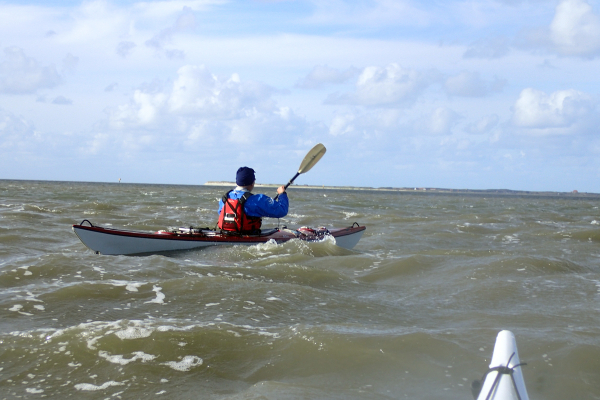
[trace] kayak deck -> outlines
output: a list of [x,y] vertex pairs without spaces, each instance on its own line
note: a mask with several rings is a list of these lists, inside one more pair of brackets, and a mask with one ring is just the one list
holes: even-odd
[[[228,234],[206,228],[202,229],[194,228],[182,228],[152,232],[145,232],[99,227],[84,219],[81,224],[72,225],[72,229],[85,246],[97,253],[109,255],[126,255],[156,253],[170,251],[184,250],[219,245],[253,245],[273,240],[277,243],[282,243],[294,239],[315,242],[324,240],[328,237],[333,237],[338,246],[350,249],[357,244],[367,227],[354,223],[351,227],[331,229],[321,228],[313,229],[304,227],[294,230],[285,228],[277,229],[262,230],[260,234],[250,235]],[[90,226],[83,225],[86,221]]]

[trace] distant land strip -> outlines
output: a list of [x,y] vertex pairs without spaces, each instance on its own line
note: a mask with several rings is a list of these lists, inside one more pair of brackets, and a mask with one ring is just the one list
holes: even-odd
[[[576,190],[569,192],[543,191],[524,191],[504,189],[487,189],[483,190],[467,189],[458,189],[414,187],[409,188],[381,187],[377,188],[373,187],[331,186],[318,185],[294,185],[289,188],[296,189],[346,190],[388,192],[399,192],[409,194],[424,194],[433,195],[437,194],[458,195],[485,196],[524,197],[546,197],[559,198],[582,199],[596,199],[600,200],[600,194],[594,193],[580,192]],[[205,186],[222,186],[233,187],[237,186],[235,182],[214,181],[205,182]],[[278,188],[282,184],[256,184],[256,187]]]

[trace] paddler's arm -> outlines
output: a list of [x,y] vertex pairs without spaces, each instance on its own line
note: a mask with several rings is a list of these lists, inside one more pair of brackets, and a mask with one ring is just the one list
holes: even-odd
[[262,194],[253,195],[246,201],[245,206],[246,214],[250,216],[261,217],[281,218],[287,215],[289,206],[288,196],[281,186],[278,190],[279,196],[277,201],[275,201],[271,198]]

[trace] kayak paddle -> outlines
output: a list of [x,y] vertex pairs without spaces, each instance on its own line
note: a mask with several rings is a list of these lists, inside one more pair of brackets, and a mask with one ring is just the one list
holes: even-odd
[[[312,148],[307,154],[303,160],[297,172],[293,178],[285,185],[284,190],[288,188],[300,174],[307,172],[322,158],[326,151],[324,144],[319,143]],[[273,200],[277,200],[280,194],[277,194]]]

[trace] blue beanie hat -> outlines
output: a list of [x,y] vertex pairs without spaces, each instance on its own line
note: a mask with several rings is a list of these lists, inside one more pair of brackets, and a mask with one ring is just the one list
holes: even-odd
[[236,176],[236,184],[239,186],[248,186],[254,183],[255,181],[255,172],[252,168],[246,167],[242,167],[238,169]]

